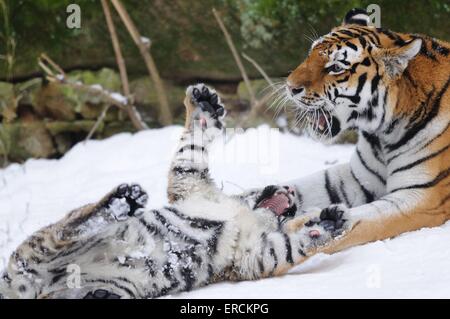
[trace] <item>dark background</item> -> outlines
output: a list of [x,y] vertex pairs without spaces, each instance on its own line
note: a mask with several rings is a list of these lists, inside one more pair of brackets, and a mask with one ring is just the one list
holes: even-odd
[[[341,22],[346,12],[353,7],[365,8],[372,3],[380,5],[382,26],[398,32],[424,33],[445,40],[450,40],[450,1],[436,0],[389,0],[375,1],[337,0],[122,0],[125,6],[142,34],[153,40],[152,52],[163,77],[178,82],[189,81],[193,78],[236,81],[240,79],[240,75],[227,47],[223,36],[211,12],[213,7],[220,11],[238,49],[246,52],[261,64],[271,76],[283,76],[300,62],[311,44],[306,36],[313,36],[313,28],[320,36]],[[65,68],[74,69],[81,68],[86,69],[116,66],[112,48],[101,6],[99,0],[0,0],[8,11],[2,13],[0,37],[3,43],[15,41],[15,56],[13,65],[9,72],[7,63],[1,62],[0,74],[2,79],[20,79],[38,71],[35,58],[42,52],[46,52]],[[114,16],[130,73],[135,76],[146,74],[138,52],[118,17]],[[70,30],[65,25],[67,14],[65,10],[69,3],[78,3],[82,11],[82,28]],[[258,72],[249,67],[249,73],[258,78]],[[2,44],[0,54],[9,54]]]
[[[239,51],[250,55],[274,79],[283,78],[302,61],[311,43],[310,38],[327,33],[333,27],[339,24],[347,11],[355,7],[365,8],[373,2],[381,7],[381,22],[383,27],[402,32],[422,33],[445,40],[450,40],[450,1],[430,0],[382,0],[378,1],[340,0],[121,0],[142,35],[152,40],[151,51],[164,81],[175,123],[182,123],[183,110],[181,102],[186,85],[201,81],[214,85],[229,101],[232,116],[249,110],[249,99],[238,68],[211,11],[214,6],[220,13]],[[98,83],[112,91],[121,91],[121,86],[110,38],[101,5],[99,0],[0,0],[0,152],[4,165],[12,161],[21,161],[30,157],[60,157],[75,143],[84,139],[103,108],[103,104],[91,97],[60,87],[48,85],[41,79],[37,59],[42,52],[47,54],[75,78],[89,84]],[[156,95],[141,56],[111,5],[114,20],[126,62],[136,105],[150,127],[159,127]],[[103,138],[119,132],[134,130],[126,116],[112,108],[93,138]],[[81,6],[81,29],[68,29],[66,8],[72,2]],[[244,60],[245,67],[258,94],[268,85],[253,66]],[[260,121],[270,121],[272,118],[269,111]]]

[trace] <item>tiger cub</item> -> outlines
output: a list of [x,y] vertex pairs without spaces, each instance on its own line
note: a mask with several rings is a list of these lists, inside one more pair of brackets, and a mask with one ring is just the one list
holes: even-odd
[[300,217],[290,218],[300,205],[292,189],[287,187],[268,186],[251,207],[240,197],[227,196],[213,183],[208,170],[208,149],[211,143],[223,130],[224,108],[217,94],[206,86],[199,84],[188,88],[185,101],[187,112],[186,126],[170,169],[168,194],[172,205],[158,209],[145,209],[148,196],[139,185],[120,185],[96,204],[87,205],[73,211],[61,220],[34,233],[12,253],[9,263],[0,280],[0,292],[6,298],[153,298],[192,289],[222,280],[250,280],[283,274],[293,266],[303,261],[317,249],[345,231],[345,223],[331,219],[322,221],[323,225],[316,228],[306,227],[290,232],[289,222],[301,223]]

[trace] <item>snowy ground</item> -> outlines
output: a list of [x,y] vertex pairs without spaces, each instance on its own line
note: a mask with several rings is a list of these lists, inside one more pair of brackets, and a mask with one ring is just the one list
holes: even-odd
[[[62,217],[70,210],[86,203],[95,201],[119,183],[128,182],[139,182],[150,194],[150,207],[158,207],[166,203],[165,193],[167,169],[178,137],[181,132],[181,127],[170,127],[158,130],[151,130],[135,134],[121,134],[104,141],[94,141],[76,146],[60,160],[30,160],[23,165],[14,164],[0,171],[0,268],[2,268],[12,250],[32,232]],[[422,230],[405,234],[395,239],[363,245],[334,255],[317,255],[283,277],[250,282],[217,284],[191,292],[169,297],[194,298],[352,298],[433,297],[450,297],[450,222],[442,227]],[[304,137],[272,134],[266,126],[235,136],[223,149],[218,146],[211,164],[213,175],[228,193],[238,193],[242,189],[281,182],[306,175],[334,164],[348,161],[354,146],[323,146]]]

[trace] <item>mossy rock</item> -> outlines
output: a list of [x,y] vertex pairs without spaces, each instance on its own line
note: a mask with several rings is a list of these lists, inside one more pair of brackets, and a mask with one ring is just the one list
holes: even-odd
[[121,92],[121,82],[119,74],[115,71],[111,69],[107,68],[103,68],[98,71],[75,71],[68,74],[68,79],[75,81],[80,81],[86,85],[100,85],[102,88],[112,92]]
[[[34,79],[16,86],[16,91],[21,93],[22,98],[19,103],[33,106],[34,112],[41,117],[56,120],[72,121],[80,117],[84,119],[97,119],[100,115],[106,105],[103,101],[100,93],[76,89],[70,86],[57,83],[47,83],[43,85],[41,79]],[[104,89],[113,92],[120,90],[120,79],[118,74],[114,71],[110,69],[103,69],[97,72],[87,71],[78,71],[70,73],[67,77],[72,81],[79,81],[87,85],[99,85]],[[114,107],[109,110],[105,119],[107,121],[113,121],[118,119],[118,112]]]
[[[51,135],[55,136],[59,134],[66,133],[78,133],[80,132],[89,133],[96,121],[90,120],[79,120],[77,121],[71,121],[73,122],[65,121],[51,121],[45,122],[45,127],[47,128]],[[104,125],[101,123],[98,129],[101,131]]]
[[[133,94],[136,103],[143,104],[158,105],[158,99],[156,91],[154,87],[153,83],[148,76],[135,79],[130,82],[130,89]],[[165,81],[163,83],[170,105],[182,104],[185,96],[186,86],[176,86],[169,82]]]
[[[84,140],[95,124],[94,120],[80,120],[76,121],[46,121],[18,122],[0,125],[0,156],[6,156],[11,161],[20,162],[30,158],[42,158],[57,157],[61,156],[77,143]],[[109,123],[101,122],[95,133],[95,137],[100,138],[105,138],[121,132],[135,132],[135,128],[130,121],[114,121]]]
[[135,132],[136,130],[132,124],[131,122],[111,122],[106,125],[101,133],[101,137],[106,138],[119,133],[128,132]]
[[42,123],[37,122],[24,125],[22,125],[20,135],[18,142],[18,147],[23,148],[31,157],[38,158],[47,158],[56,153],[55,151],[51,137],[49,133]]
[[19,98],[19,104],[26,105],[33,105],[35,102],[35,97],[37,92],[41,89],[42,85],[42,78],[34,78],[27,81],[19,83],[14,85],[14,89],[15,93]]
[[[130,82],[130,91],[132,92],[136,105],[139,105],[141,110],[142,110],[146,113],[150,113],[153,117],[157,117],[159,106],[159,102],[157,94],[153,84],[149,77],[147,76],[135,79]],[[164,80],[164,87],[168,98],[169,104],[175,119],[180,114],[184,112],[183,99],[184,101],[186,87],[175,85]]]
[[[110,92],[121,92],[121,83],[119,74],[111,69],[104,68],[99,71],[76,71],[69,73],[68,78],[72,81],[79,81],[84,84],[94,86],[100,89],[100,88]],[[77,101],[75,111],[85,119],[97,119],[103,111],[106,105],[104,102],[100,93],[88,91],[76,90],[70,87],[65,87],[66,94]],[[111,107],[106,114],[105,121],[113,121],[118,119],[118,111],[115,107]]]
[[[7,145],[6,154],[9,159],[15,161],[22,161],[28,158],[47,158],[55,155],[56,151],[53,145],[52,139],[50,134],[42,122],[34,122],[32,123],[21,123],[5,124],[1,126],[2,134],[2,142]],[[4,155],[4,151],[0,149],[1,154]]]
[[94,120],[98,118],[101,114],[104,108],[103,104],[94,104],[87,102],[82,104],[78,112],[82,117],[83,119]]
[[6,82],[0,82],[0,97],[1,99],[5,99],[10,98],[14,96],[14,85],[10,83]]
[[66,153],[74,144],[74,142],[73,138],[71,134],[59,134],[55,136],[54,137],[54,141],[56,150],[58,154],[62,155]]
[[[48,130],[52,136],[57,136],[70,133],[75,134],[79,134],[85,136],[91,131],[96,122],[92,120],[80,120],[72,122],[58,121],[45,122],[45,126]],[[131,122],[127,121],[118,121],[106,122],[102,121],[99,125],[95,133],[96,136],[102,138],[108,137],[114,134],[125,132],[134,132],[135,129]]]
[[[97,120],[103,111],[106,105],[105,103],[98,104],[94,104],[90,102],[86,102],[82,104],[82,105],[79,112],[83,119],[92,120]],[[111,106],[108,110],[105,116],[104,121],[106,122],[117,121],[119,118],[119,110],[116,106]]]
[[73,89],[54,83],[47,83],[41,87],[41,89],[36,92],[34,96],[33,107],[36,113],[45,118],[49,118],[59,120],[66,120],[70,121],[74,120],[76,116],[75,111],[76,107],[78,104],[77,95],[71,90]]

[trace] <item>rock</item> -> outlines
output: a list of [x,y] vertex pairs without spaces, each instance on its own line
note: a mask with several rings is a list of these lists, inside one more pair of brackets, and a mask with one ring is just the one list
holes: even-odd
[[37,158],[47,158],[55,154],[55,149],[53,145],[52,139],[48,131],[42,122],[33,122],[31,123],[22,123],[4,124],[2,127],[2,142],[7,145],[6,153],[9,159],[15,161],[22,161],[30,157]]
[[135,102],[139,104],[151,104],[156,102],[155,98],[151,98],[155,95],[150,92],[154,90],[153,85],[149,77],[140,77],[130,82],[130,90],[132,93],[134,97]]
[[82,118],[85,119],[95,120],[96,119],[100,116],[104,107],[103,104],[93,104],[88,102],[84,102],[86,103],[83,103],[78,111],[79,114],[81,114]]
[[120,76],[116,71],[107,68],[103,68],[99,71],[75,71],[68,74],[68,78],[75,81],[80,81],[87,85],[101,85],[102,88],[108,90],[112,92],[121,92],[121,83]]
[[[136,79],[130,82],[130,90],[134,97],[135,103],[144,113],[148,113],[152,118],[157,118],[159,103],[157,95],[149,76],[145,76]],[[186,86],[178,86],[166,81],[165,80],[164,85],[169,102],[169,104],[175,119],[180,114],[184,114],[183,99],[184,101]]]
[[[157,95],[152,82],[148,76],[143,77],[130,81],[130,89],[134,96],[135,102],[139,104],[143,104],[158,105],[158,100]],[[171,106],[173,105],[182,104],[185,96],[186,86],[177,86],[169,82],[164,81],[164,85],[169,102]]]
[[[45,158],[62,156],[66,152],[75,144],[85,139],[87,135],[95,124],[94,120],[81,120],[72,122],[64,121],[35,121],[27,123],[13,123],[5,124],[0,126],[0,158],[6,154],[10,161],[20,162],[30,158]],[[130,121],[115,121],[108,123],[101,123],[98,128],[94,136],[98,138],[104,138],[122,132],[134,132],[135,130]]]
[[101,135],[104,139],[105,138],[112,136],[112,135],[124,132],[134,132],[136,131],[134,127],[131,122],[127,121],[128,122],[113,122],[109,123],[105,126]]
[[74,144],[73,136],[70,135],[72,134],[59,134],[54,137],[54,141],[56,145],[56,149],[59,155],[62,155],[66,153]]
[[26,125],[22,125],[21,129],[20,136],[18,143],[19,147],[23,147],[26,152],[30,154],[31,157],[38,158],[47,158],[54,154],[55,152],[51,138],[50,134],[42,123],[37,122],[32,124]]
[[[79,120],[71,122],[63,121],[57,121],[45,122],[45,126],[53,137],[54,136],[64,133],[89,133],[96,121],[90,120]],[[103,128],[103,124],[100,124],[98,129],[100,132]]]
[[33,78],[33,79],[23,82],[16,84],[15,83],[14,89],[16,93],[17,96],[20,96],[19,103],[19,105],[33,105],[35,102],[35,97],[37,92],[41,89],[42,85],[42,79],[40,78]]
[[40,90],[36,92],[35,99],[33,106],[35,110],[41,117],[59,120],[66,120],[70,121],[75,119],[75,108],[77,104],[76,95],[71,88],[65,87],[55,83],[49,83],[42,86]]
[[[119,74],[113,70],[104,68],[97,72],[91,71],[77,71],[73,72],[68,75],[69,79],[73,81],[79,81],[86,85],[93,85],[98,86],[99,89],[103,89],[112,92],[121,92],[121,83]],[[72,95],[76,101],[75,111],[80,114],[83,119],[92,119],[96,120],[100,115],[106,105],[102,100],[100,94],[84,91],[77,90],[76,92],[71,88],[69,89],[74,93]],[[118,112],[116,107],[110,107],[104,121],[110,121],[117,120],[118,116]]]
[[[37,89],[36,88],[41,82],[36,82],[29,81],[16,88],[24,93],[24,98],[21,103],[32,105],[34,110],[40,117],[58,120],[72,121],[79,117],[85,119],[94,120],[98,118],[102,112],[106,104],[102,101],[100,94],[75,89],[72,87],[55,83],[48,83]],[[97,85],[106,90],[113,92],[119,91],[121,86],[119,75],[114,71],[110,69],[103,69],[97,72],[89,71],[75,71],[67,75],[71,81],[79,81],[87,85]],[[104,121],[111,121],[118,119],[116,107],[111,107]],[[34,89],[27,88],[27,86],[31,87]]]

